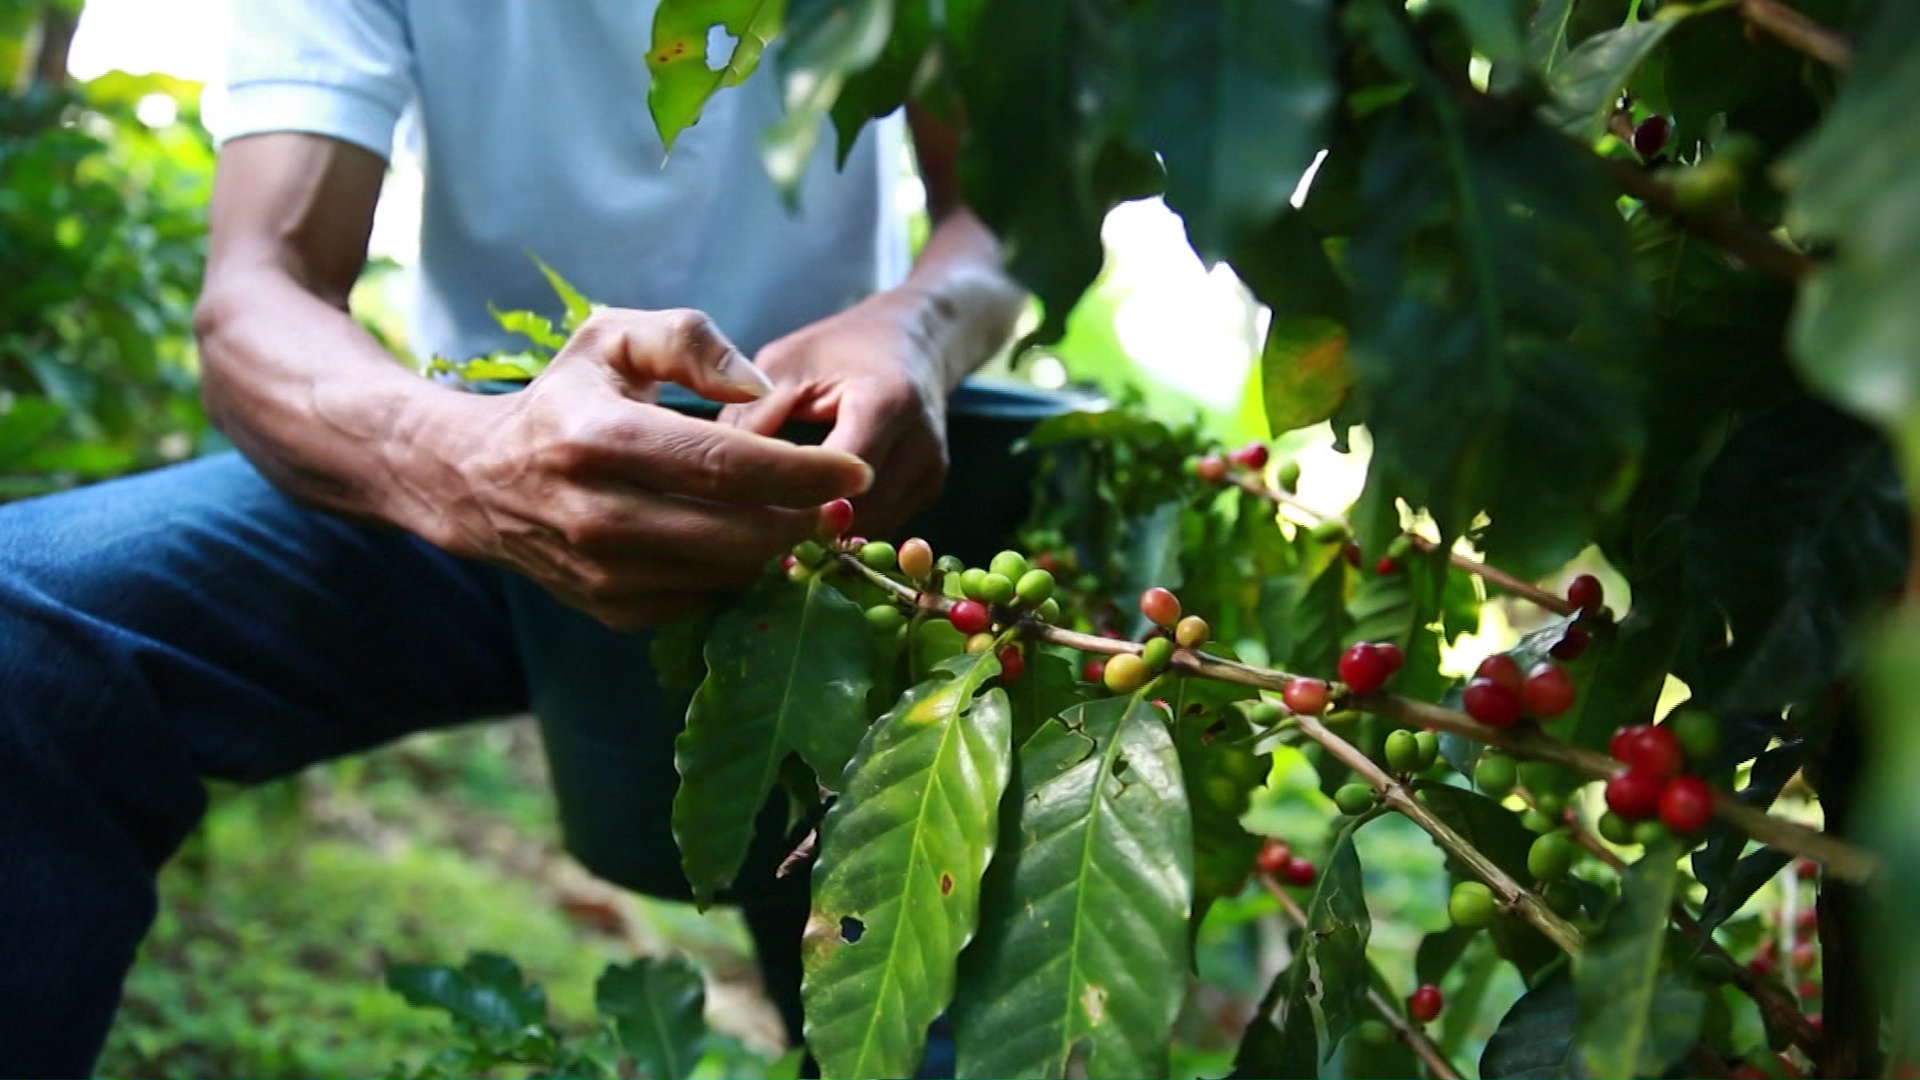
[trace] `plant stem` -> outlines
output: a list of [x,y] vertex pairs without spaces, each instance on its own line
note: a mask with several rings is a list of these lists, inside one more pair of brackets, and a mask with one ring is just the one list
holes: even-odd
[[1370,784],[1388,806],[1415,822],[1476,877],[1484,881],[1510,910],[1532,924],[1569,955],[1577,953],[1582,940],[1578,930],[1552,911],[1538,895],[1520,884],[1414,796],[1405,785],[1399,782],[1352,744],[1331,731],[1315,716],[1295,715],[1297,727]]
[[[1734,959],[1693,917],[1681,901],[1675,900],[1672,910],[1672,920],[1700,952],[1717,957],[1731,966],[1735,983],[1754,1001],[1772,1028],[1786,1032],[1793,1043],[1811,1056],[1818,1043],[1818,1034],[1803,1014],[1798,1004],[1779,983],[1761,975]],[[1623,871],[1627,865],[1613,850],[1570,814],[1567,824],[1575,839],[1614,871]],[[1533,800],[1523,792],[1530,806]]]
[[1840,71],[1850,70],[1853,58],[1851,43],[1844,35],[1812,19],[1778,0],[1740,0],[1739,12],[1750,25],[1768,34],[1787,46]]
[[[1561,742],[1531,723],[1500,730],[1480,723],[1461,711],[1390,694],[1352,695],[1331,679],[1329,683],[1352,707],[1398,720],[1409,726],[1451,732],[1525,759],[1552,763],[1600,780],[1613,776],[1620,766],[1608,756]],[[1716,814],[1754,839],[1779,850],[1813,859],[1834,875],[1864,885],[1879,872],[1879,859],[1852,844],[1745,804],[1718,789],[1713,795]],[[1171,666],[1185,674],[1275,691],[1304,676],[1229,660],[1186,648],[1175,648]],[[1109,655],[1142,652],[1141,644],[1069,630],[1039,620],[1028,612],[1014,615],[1024,636],[1088,652]],[[921,610],[943,614],[952,604],[945,597],[904,584],[869,568],[847,552],[835,552],[837,563]],[[1313,717],[1296,716],[1304,728],[1307,721],[1326,731]],[[1368,759],[1341,740],[1362,762]]]
[[1817,268],[1815,260],[1784,245],[1735,210],[1689,211],[1678,206],[1672,185],[1648,173],[1636,164],[1619,159],[1605,158],[1600,161],[1621,191],[1751,266],[1777,275],[1795,283],[1801,282]]
[[[1487,563],[1475,560],[1456,551],[1449,550],[1448,559],[1453,566],[1560,615],[1571,616],[1577,611],[1566,599]],[[1285,493],[1271,488],[1259,481],[1243,475],[1237,475],[1230,481],[1249,493],[1266,498],[1276,504],[1294,509],[1320,522],[1335,522],[1352,527],[1343,517],[1316,509]],[[1438,547],[1436,543],[1416,533],[1406,533],[1407,537],[1416,548],[1429,552]]]
[[[1392,1002],[1370,984],[1367,989],[1367,999],[1376,1012],[1425,1063],[1435,1080],[1462,1080],[1461,1074],[1448,1060],[1421,1026],[1414,1023]],[[1265,889],[1278,900],[1284,912],[1293,923],[1304,931],[1309,925],[1308,916],[1298,903],[1266,874],[1259,874],[1258,878]]]

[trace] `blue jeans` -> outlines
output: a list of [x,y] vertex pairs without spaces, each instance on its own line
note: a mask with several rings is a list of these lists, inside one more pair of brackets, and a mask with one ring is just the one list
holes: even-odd
[[[511,594],[524,607],[526,587],[497,569],[458,560],[402,532],[352,522],[291,503],[236,454],[230,453],[0,508],[0,909],[0,1076],[88,1076],[116,1011],[123,979],[156,913],[155,876],[206,810],[205,778],[258,784],[419,731],[524,712],[532,701],[528,656],[541,653],[512,615]],[[798,939],[806,914],[805,874],[774,884],[738,896],[756,941],[767,982],[792,1032],[798,1034]],[[965,417],[955,416],[955,469],[944,505],[966,513],[969,486],[1023,484],[1001,445],[990,461],[963,461]],[[685,887],[678,881],[634,885],[671,896]],[[640,717],[670,733],[677,716]],[[936,1039],[927,1067],[951,1058]]]

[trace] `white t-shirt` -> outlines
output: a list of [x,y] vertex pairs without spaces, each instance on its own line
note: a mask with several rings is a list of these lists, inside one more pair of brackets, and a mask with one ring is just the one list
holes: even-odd
[[537,254],[593,299],[623,307],[699,307],[746,352],[903,278],[907,262],[905,222],[892,197],[905,134],[898,114],[864,132],[842,170],[834,167],[834,134],[824,130],[792,211],[785,206],[759,158],[758,135],[781,115],[771,53],[745,85],[721,90],[667,156],[648,112],[646,57],[657,0],[231,0],[226,105],[216,139],[268,132],[307,132],[335,137],[389,156],[403,113],[418,136],[425,183],[413,351],[459,358],[525,344],[496,325],[487,306],[559,313],[559,305],[528,253]]

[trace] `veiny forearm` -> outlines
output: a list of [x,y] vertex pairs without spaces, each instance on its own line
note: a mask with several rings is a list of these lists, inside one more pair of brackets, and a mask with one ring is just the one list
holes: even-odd
[[943,383],[949,390],[1004,346],[1022,309],[1025,293],[1005,272],[998,240],[971,212],[959,207],[940,217],[906,281],[894,293],[915,303],[916,323],[941,369]]
[[324,301],[272,266],[235,269],[209,282],[195,314],[204,370],[204,396],[211,418],[263,473],[290,496],[334,511],[419,532],[434,518],[432,504],[419,487],[440,466],[427,451],[426,431],[444,421],[457,393],[433,384],[398,364],[348,313]]

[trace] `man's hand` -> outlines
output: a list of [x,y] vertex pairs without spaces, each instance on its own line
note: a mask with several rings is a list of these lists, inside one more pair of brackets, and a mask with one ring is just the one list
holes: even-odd
[[947,386],[942,366],[919,315],[921,305],[907,294],[888,291],[769,344],[756,358],[757,365],[776,384],[771,393],[753,403],[730,405],[720,414],[723,425],[769,436],[790,419],[832,423],[824,446],[854,455],[873,466],[877,477],[872,490],[856,502],[855,530],[873,537],[889,535],[940,494],[948,472],[945,420]]
[[762,375],[699,312],[605,310],[588,319],[544,373],[519,394],[465,399],[447,415],[433,443],[442,447],[444,487],[422,502],[442,510],[421,532],[440,547],[517,570],[610,626],[627,630],[673,619],[705,606],[713,592],[747,586],[772,556],[816,532],[820,503],[866,491],[873,473],[858,457],[837,449],[796,446],[737,428],[691,418],[650,403],[658,381],[674,381],[720,402],[749,402],[770,388]]

